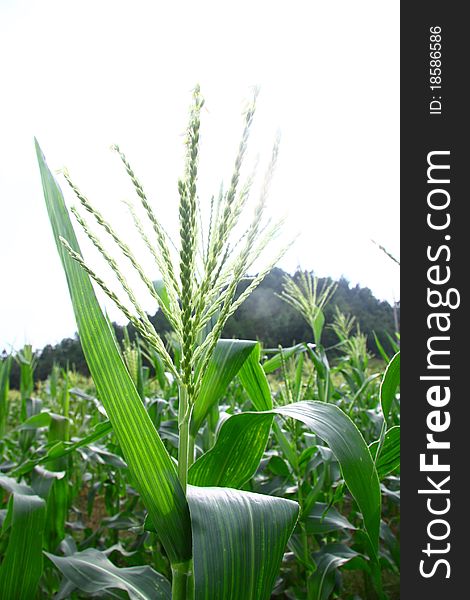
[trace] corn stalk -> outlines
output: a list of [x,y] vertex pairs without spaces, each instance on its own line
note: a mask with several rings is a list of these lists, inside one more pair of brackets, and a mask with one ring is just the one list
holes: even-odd
[[[207,236],[203,236],[199,224],[202,211],[197,193],[200,118],[203,101],[198,87],[194,92],[186,138],[187,156],[184,174],[178,183],[179,198],[180,238],[177,250],[147,198],[129,162],[118,146],[113,146],[135,188],[143,223],[136,207],[131,208],[132,219],[164,284],[164,295],[153,283],[154,278],[145,272],[129,246],[118,235],[109,221],[97,210],[65,171],[65,178],[82,207],[71,208],[77,222],[111,268],[121,292],[117,293],[83,258],[59,187],[36,144],[47,209],[69,288],[83,350],[100,397],[149,516],[172,565],[172,599],[264,600],[270,598],[287,540],[297,520],[299,508],[296,502],[280,498],[253,494],[233,488],[233,480],[208,481],[199,459],[194,465],[194,438],[211,408],[237,372],[257,411],[245,417],[246,425],[233,427],[203,458],[210,461],[210,474],[222,471],[239,474],[236,486],[259,464],[275,413],[298,419],[324,437],[335,450],[362,511],[372,550],[377,551],[380,496],[375,467],[368,449],[359,433],[351,430],[352,447],[343,436],[347,418],[337,407],[328,406],[324,415],[316,404],[294,403],[291,409],[273,410],[270,390],[259,362],[259,346],[251,342],[224,344],[220,339],[225,323],[265,276],[285,249],[250,282],[243,294],[236,296],[239,284],[279,229],[279,225],[262,225],[266,201],[278,154],[278,139],[275,143],[249,226],[241,234],[235,229],[247,204],[254,177],[241,184],[241,171],[255,108],[256,95],[246,111],[245,122],[229,185],[211,204]],[[140,398],[108,322],[99,307],[91,281],[98,285],[135,327],[140,337],[156,352],[177,383],[179,391],[178,423],[179,429],[178,465],[176,469]],[[134,268],[154,302],[170,322],[182,355],[176,362],[127,281],[121,264],[124,259]],[[82,213],[90,214],[95,224],[113,242],[120,259],[110,254]],[[238,440],[246,452],[217,452],[219,442],[234,448]],[[248,435],[255,435],[257,443],[246,445]],[[321,425],[331,417],[331,425]]]

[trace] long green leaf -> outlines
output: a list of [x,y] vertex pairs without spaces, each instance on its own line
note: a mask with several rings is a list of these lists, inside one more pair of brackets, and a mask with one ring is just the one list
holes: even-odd
[[260,346],[258,342],[255,349],[248,357],[242,366],[238,374],[240,380],[251,400],[256,411],[270,410],[273,406],[271,393],[268,381],[265,372],[260,364]]
[[[376,467],[380,480],[392,473],[400,467],[400,426],[395,426],[386,431],[380,450],[379,456],[376,460]],[[374,459],[380,442],[376,441],[369,446]]]
[[11,365],[11,356],[9,356],[4,360],[0,360],[0,439],[2,438],[5,432],[9,406],[8,402],[9,380]]
[[[29,459],[13,470],[11,474],[18,477],[31,471],[37,465],[50,462],[64,457],[72,453],[77,449],[81,447],[86,446],[98,440],[107,435],[113,430],[110,421],[104,421],[94,426],[94,427],[88,435],[74,442],[69,442],[59,441],[48,447],[47,451],[44,455],[37,458]],[[50,419],[44,419],[44,421],[50,422]],[[40,412],[40,415],[45,414]]]
[[355,499],[362,513],[366,530],[368,534],[373,550],[377,556],[380,523],[381,501],[379,478],[370,452],[360,432],[350,418],[335,405],[316,401],[302,401],[274,409],[272,412],[301,421],[326,442],[334,454],[340,465],[344,479],[352,495]]
[[[223,477],[224,470],[232,474],[226,478],[233,485],[236,480],[235,469],[242,463],[245,470],[244,475],[245,482],[250,470],[252,476],[258,467],[259,447],[252,451],[250,445],[257,424],[266,422],[266,415],[278,414],[301,421],[328,444],[340,465],[345,482],[360,508],[373,550],[377,554],[379,532],[381,499],[379,479],[370,451],[361,434],[350,418],[335,405],[314,401],[302,401],[268,411],[243,413],[229,418],[221,429],[218,439],[207,457],[201,457],[201,467],[197,466],[199,461],[194,464],[194,481],[199,481],[201,485],[208,485],[214,472],[214,482]],[[237,448],[245,448],[247,457],[241,460],[238,453],[230,450],[232,435]],[[222,436],[222,430],[225,425],[229,425]]]
[[31,416],[18,426],[18,430],[32,430],[40,428],[49,426],[53,417],[53,413],[44,410],[40,412]]
[[215,445],[192,465],[189,471],[189,483],[199,486],[215,486],[239,488],[256,472],[264,452],[269,437],[273,416],[265,413],[261,415],[254,415],[254,413],[242,413],[232,416],[225,421],[220,429]]
[[0,476],[0,485],[13,492],[10,497],[7,515],[3,525],[3,531],[10,527],[8,546],[0,568],[0,599],[30,600],[35,597],[39,581],[42,574],[43,566],[42,550],[46,511],[46,506],[44,500],[37,496],[26,486],[15,482],[9,478]]
[[31,487],[24,483],[18,482],[14,479],[5,475],[0,474],[0,487],[2,488],[11,494],[30,495],[35,495],[34,491]]
[[56,549],[60,542],[65,536],[65,525],[68,515],[68,482],[65,476],[65,471],[50,471],[40,467],[36,467],[32,474],[32,487],[37,495],[43,498],[46,502],[46,520],[44,536],[44,544],[47,549],[52,551]]
[[313,322],[313,330],[315,343],[318,345],[320,344],[321,338],[322,333],[325,321],[325,317],[323,312],[319,307],[315,315]]
[[393,401],[396,395],[397,389],[400,383],[400,352],[397,352],[390,361],[385,372],[380,388],[380,398],[383,415],[385,420],[387,421]]
[[[266,443],[264,436],[267,428],[271,423],[267,418],[275,413],[301,421],[328,444],[340,464],[345,482],[360,508],[373,549],[377,554],[379,533],[381,500],[379,479],[375,465],[368,447],[359,431],[350,418],[335,405],[318,402],[303,401],[274,409],[270,411],[242,413],[231,417],[222,426],[215,444],[211,450],[194,463],[190,471],[190,481],[202,486],[217,485],[229,485],[233,487],[239,487],[254,475],[261,459]],[[240,476],[236,473],[240,469]]]
[[[250,412],[231,416],[222,426],[215,445],[192,465],[188,475],[190,483],[201,486],[218,486],[239,488],[251,478],[258,467],[268,440],[273,418],[267,415],[253,419]],[[272,398],[266,375],[260,364],[260,344],[256,342],[236,341],[221,340],[225,343],[220,345],[220,358],[213,364],[220,364],[222,355],[227,363],[233,365],[227,376],[221,371],[216,372],[223,381],[234,376],[236,371],[233,364],[236,365],[239,378],[257,411],[264,411],[272,408]],[[250,352],[244,351],[247,346]]]
[[390,358],[383,347],[378,337],[374,331],[373,333],[376,344],[380,354],[384,361],[388,364],[390,360]]
[[[268,374],[273,372],[282,366],[283,360],[285,361],[290,358],[306,351],[308,346],[304,343],[300,343],[293,346],[281,349],[277,352],[270,358],[263,363],[262,367],[265,373]],[[265,350],[265,352],[272,352],[272,350]]]
[[[271,423],[267,418],[275,413],[301,421],[328,444],[340,464],[345,482],[360,508],[373,549],[377,554],[380,522],[381,495],[378,474],[368,447],[358,429],[349,417],[335,405],[318,402],[303,401],[276,408],[270,411],[244,413],[230,417],[221,428],[216,443],[211,450],[197,461],[190,471],[190,481],[204,486],[215,485],[228,485],[236,487],[241,485],[256,473],[265,445],[265,430]],[[238,468],[244,476],[237,476]],[[260,430],[260,435],[256,434],[257,426]]]
[[221,398],[230,383],[248,358],[259,346],[258,342],[241,340],[224,340],[218,340],[218,342],[203,379],[200,391],[195,401],[192,418],[191,429],[194,435],[198,430],[211,407]]
[[[99,594],[104,598],[107,591],[119,589],[127,592],[131,600],[171,600],[170,584],[164,577],[149,566],[138,566],[123,568],[116,567],[107,557],[104,553],[93,548],[89,548],[81,552],[77,552],[63,557],[54,555],[46,552],[47,556],[74,587],[79,589],[89,594]],[[71,589],[68,585],[66,596],[59,594],[58,599],[68,597]]]
[[339,567],[354,559],[358,558],[360,555],[350,548],[342,544],[335,543],[326,545],[318,552],[315,553],[315,560],[317,567],[316,572],[310,577],[308,585],[309,600],[328,600],[330,597],[335,585],[335,570]]
[[65,238],[76,252],[80,251],[60,189],[48,168],[39,146],[36,141],[37,154],[47,208],[57,247],[65,272],[75,314],[82,347],[99,396],[102,401],[143,500],[171,561],[180,562],[189,559],[191,555],[191,535],[189,511],[186,499],[177,477],[176,469],[145,408],[127,371],[109,324],[98,303],[89,277],[76,262],[72,260],[59,241],[59,236]]
[[349,529],[354,530],[355,528],[350,522],[333,507],[329,507],[327,504],[320,502],[316,502],[312,509],[307,515],[303,514],[302,516],[302,520],[305,524],[307,533],[312,534],[322,534],[342,529]]
[[299,508],[297,503],[285,499],[225,488],[200,488],[188,485],[188,498],[191,514],[193,533],[195,594],[195,600],[269,600],[279,570],[286,543],[296,523]]

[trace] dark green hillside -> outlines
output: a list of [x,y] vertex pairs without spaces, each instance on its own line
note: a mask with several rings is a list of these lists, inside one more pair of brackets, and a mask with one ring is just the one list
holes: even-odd
[[[298,341],[312,341],[311,330],[299,314],[277,297],[281,290],[285,272],[281,269],[275,268],[229,321],[224,330],[224,337],[244,339],[259,339],[266,347],[289,346]],[[346,279],[341,279],[331,302],[325,307],[326,322],[330,324],[336,305],[343,312],[355,316],[362,332],[368,335],[368,344],[370,352],[377,352],[372,332],[375,331],[385,348],[389,347],[386,333],[391,335],[395,331],[393,308],[388,302],[380,301],[374,296],[370,289],[357,286],[351,287]],[[40,353],[36,375],[37,379],[46,379],[54,362],[64,367],[69,366],[84,374],[89,374],[78,339],[78,337],[65,339],[53,346],[48,344]],[[158,312],[151,319],[158,331],[162,332],[170,328],[162,314]],[[334,334],[327,326],[324,333],[323,344],[328,347],[338,342]],[[19,375],[18,368],[15,363],[12,367],[12,385],[17,387]],[[123,328],[115,324],[116,335],[120,341],[123,336]],[[240,288],[240,294],[248,284],[246,281]],[[325,280],[320,279],[320,286]]]

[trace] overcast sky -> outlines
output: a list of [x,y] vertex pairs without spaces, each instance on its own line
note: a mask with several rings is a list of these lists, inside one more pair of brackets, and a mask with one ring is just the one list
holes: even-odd
[[[184,168],[183,136],[193,86],[199,81],[206,103],[202,117],[200,187],[201,199],[206,202],[230,174],[242,125],[241,113],[254,85],[261,87],[249,159],[260,155],[260,168],[267,162],[277,130],[282,134],[280,157],[269,201],[269,214],[288,217],[279,244],[294,237],[296,242],[278,266],[293,272],[297,266],[337,278],[343,275],[353,284],[368,286],[380,299],[399,299],[399,268],[370,242],[373,238],[399,256],[399,2],[364,1],[272,1],[200,2],[2,0],[0,4],[0,55],[2,59],[2,91],[0,97],[0,209],[1,239],[0,348],[19,347],[28,341],[38,348],[73,334],[75,325],[65,282],[48,223],[32,138],[36,135],[52,170],[67,166],[74,180],[124,234],[127,230],[120,200],[132,197],[132,190],[110,145],[118,142],[130,159],[148,194],[171,230],[177,208],[177,180]],[[111,317],[119,320],[119,314],[107,304]]]

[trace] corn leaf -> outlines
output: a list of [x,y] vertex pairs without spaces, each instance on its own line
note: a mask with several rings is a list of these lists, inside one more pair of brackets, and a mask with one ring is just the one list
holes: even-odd
[[[242,413],[228,418],[221,427],[217,440],[213,447],[193,464],[188,474],[190,484],[202,486],[217,486],[239,488],[252,477],[259,465],[268,440],[273,418],[269,414],[253,419],[250,413]],[[272,409],[272,400],[269,385],[264,371],[260,364],[260,346],[258,342],[249,342],[232,340],[230,346],[225,346],[225,350],[231,350],[233,363],[238,358],[241,364],[238,368],[238,375],[241,382],[250,397],[255,408],[260,411]],[[250,352],[242,354],[241,351],[246,344],[250,344]],[[233,368],[230,375],[234,376]],[[221,371],[218,377],[222,377]]]
[[258,342],[252,353],[248,356],[247,360],[243,363],[238,375],[241,382],[252,402],[254,407],[257,411],[268,410],[273,407],[270,387],[265,372],[260,364],[260,346]]
[[323,311],[319,308],[316,313],[312,324],[313,326],[314,339],[316,344],[319,345],[321,340],[321,334],[322,334],[325,321],[325,317]]
[[30,488],[23,484],[18,484],[8,477],[0,476],[0,485],[11,492],[6,518],[3,525],[2,533],[10,529],[8,544],[0,569],[0,598],[20,600],[30,600],[35,597],[39,580],[42,574],[43,566],[43,559],[42,550],[46,511],[46,505],[43,499],[34,494]]
[[344,479],[352,495],[355,499],[362,513],[365,526],[373,551],[378,555],[378,545],[380,522],[381,500],[379,478],[370,451],[361,434],[351,419],[335,405],[316,401],[302,401],[274,409],[272,412],[301,421],[310,429],[327,443],[340,465]]
[[[285,361],[290,358],[306,351],[308,346],[307,344],[301,343],[293,346],[281,349],[270,358],[263,363],[262,367],[265,373],[268,374],[273,372],[282,366],[283,360]],[[312,344],[309,346],[313,346]]]
[[329,367],[327,358],[325,353],[318,349],[318,352],[314,351],[312,345],[308,345],[308,349],[310,356],[319,375],[320,379],[327,379],[328,375]]
[[9,380],[11,365],[11,356],[9,356],[5,359],[0,361],[0,439],[4,436],[8,415],[8,411],[9,407],[8,402]]
[[[68,455],[72,453],[77,449],[81,447],[86,446],[100,439],[108,434],[113,430],[110,421],[105,421],[96,425],[88,435],[74,442],[69,442],[59,441],[48,447],[47,452],[43,455],[37,458],[29,459],[13,470],[11,474],[18,477],[31,471],[37,465],[50,462]],[[43,420],[50,424],[50,419],[48,418]],[[40,413],[39,416],[48,413]],[[28,422],[34,418],[33,416]]]
[[[385,433],[379,456],[375,461],[378,475],[381,480],[392,473],[400,467],[400,426],[394,426]],[[375,458],[379,445],[378,440],[369,446],[372,456]]]
[[316,502],[313,507],[307,515],[303,514],[302,517],[302,522],[304,522],[307,533],[312,534],[322,534],[337,530],[346,529],[352,530],[356,529],[350,522],[333,507],[329,507],[328,503]]
[[299,509],[297,503],[285,499],[225,488],[200,488],[188,485],[188,498],[191,514],[193,533],[195,600],[269,600],[278,573],[287,541],[296,523]]
[[189,483],[199,486],[214,486],[239,488],[254,475],[262,458],[269,437],[273,416],[265,413],[254,419],[252,413],[241,413],[230,417],[225,421],[220,429],[215,445],[192,465],[188,473]]
[[32,430],[41,428],[49,426],[53,417],[53,413],[46,411],[42,411],[42,412],[35,414],[28,418],[22,423],[18,426],[18,430]]
[[139,396],[123,361],[112,331],[98,303],[89,277],[76,262],[72,260],[59,241],[59,236],[65,238],[76,252],[80,251],[60,189],[48,168],[39,146],[36,141],[37,154],[47,208],[57,247],[65,272],[74,310],[83,351],[100,398],[105,408],[140,493],[171,562],[183,562],[191,557],[191,535],[189,511],[186,499],[177,477],[176,469]]
[[[211,450],[195,462],[190,471],[190,481],[202,486],[221,485],[240,486],[254,475],[258,466],[266,444],[264,436],[265,430],[272,423],[266,418],[276,413],[302,422],[327,443],[340,464],[344,479],[362,513],[366,530],[375,553],[378,551],[381,500],[379,478],[370,452],[360,432],[350,418],[335,405],[319,402],[303,401],[263,412],[248,412],[230,417],[222,426],[215,445]],[[237,468],[243,471],[243,477],[237,478]],[[260,430],[260,435],[256,435],[257,426]]]
[[335,585],[335,570],[348,562],[361,556],[358,553],[343,544],[335,543],[324,545],[320,551],[315,553],[315,561],[317,568],[314,574],[309,578],[308,585],[309,600],[329,600],[334,589]]
[[219,340],[212,356],[208,367],[204,375],[199,394],[195,401],[192,418],[191,429],[194,435],[198,430],[211,407],[222,397],[229,384],[250,356],[258,349],[258,357],[259,355],[259,343],[254,341],[236,340]]
[[380,388],[380,398],[383,415],[385,420],[387,421],[393,401],[396,395],[397,389],[400,383],[400,352],[397,352],[390,361],[385,372]]
[[378,337],[374,331],[373,333],[376,344],[380,354],[383,359],[387,364],[390,362],[390,358],[383,347]]
[[157,280],[153,282],[154,288],[163,304],[168,311],[171,311],[170,301],[169,299],[168,292],[162,280]]
[[50,471],[38,466],[34,470],[32,474],[31,486],[36,494],[41,497],[46,501],[46,519],[44,537],[44,546],[49,550],[55,550],[61,541],[65,536],[65,525],[68,515],[68,482],[65,476],[65,471]]
[[[45,552],[46,556],[50,559],[72,585],[82,591],[89,594],[99,594],[104,598],[107,591],[119,589],[127,592],[131,600],[171,600],[170,584],[164,577],[149,566],[138,566],[123,568],[116,567],[107,557],[104,553],[93,548],[89,548],[81,552],[76,552],[68,556],[61,557]],[[72,586],[65,586],[68,593],[64,596],[59,593],[57,600],[68,597]]]

